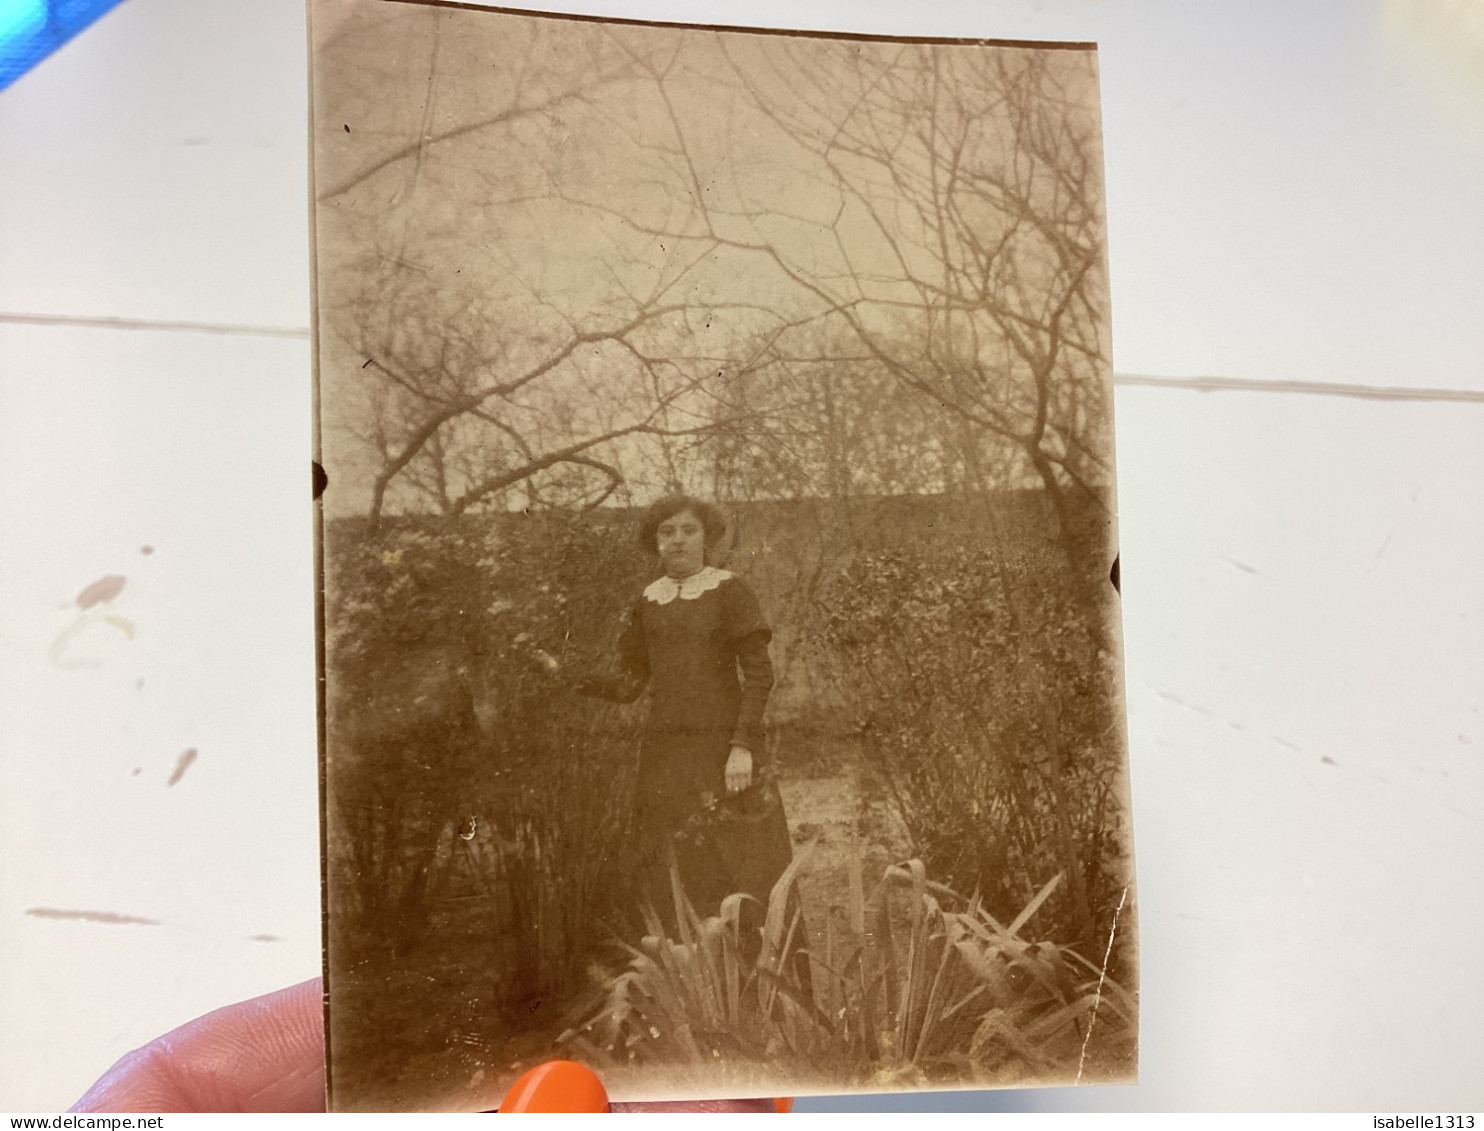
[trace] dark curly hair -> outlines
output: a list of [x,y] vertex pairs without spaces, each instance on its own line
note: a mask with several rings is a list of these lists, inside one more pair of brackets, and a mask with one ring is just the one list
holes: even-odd
[[727,525],[725,516],[721,510],[713,504],[685,495],[673,495],[658,500],[645,509],[641,516],[637,532],[637,540],[642,547],[651,554],[658,552],[658,528],[665,521],[687,510],[693,513],[701,523],[704,532],[706,549],[711,551],[720,543],[725,534]]

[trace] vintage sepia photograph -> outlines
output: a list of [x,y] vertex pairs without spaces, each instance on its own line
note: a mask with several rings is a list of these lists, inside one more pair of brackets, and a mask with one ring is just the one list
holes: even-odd
[[1131,1082],[1137,1071],[1138,956],[1119,611],[1110,331],[1096,50],[1089,44],[939,41],[650,25],[406,0],[310,0],[320,523],[323,813],[328,1064],[331,1110],[486,1110],[524,1069],[561,1055],[591,1066],[620,1101]]

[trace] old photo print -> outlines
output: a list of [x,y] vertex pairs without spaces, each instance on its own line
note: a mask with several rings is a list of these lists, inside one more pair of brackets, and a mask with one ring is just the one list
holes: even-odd
[[1108,291],[1096,53],[1090,45],[930,41],[647,25],[393,0],[311,0],[318,442],[327,484],[320,503],[327,1030],[330,1100],[334,1110],[489,1110],[524,1069],[560,1055],[592,1065],[617,1100],[1126,1082],[1137,1070],[1138,973],[1118,602]]

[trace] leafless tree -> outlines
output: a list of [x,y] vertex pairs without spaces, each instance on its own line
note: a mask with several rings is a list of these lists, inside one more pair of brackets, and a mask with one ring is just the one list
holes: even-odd
[[828,401],[837,385],[887,377],[957,423],[935,422],[935,443],[982,487],[1042,485],[1069,538],[1068,490],[1096,498],[1110,480],[1100,158],[1091,97],[1095,65],[1086,53],[964,50],[939,45],[827,43],[523,21],[448,22],[458,13],[418,10],[335,29],[351,79],[325,85],[343,91],[345,134],[319,173],[321,222],[346,250],[355,292],[320,296],[340,348],[329,351],[343,380],[366,382],[369,412],[352,426],[371,461],[369,510],[374,521],[390,503],[457,514],[482,505],[596,504],[644,473],[679,481],[692,452],[746,452],[798,487],[832,488],[789,431],[805,427],[794,392],[809,382],[807,413],[852,447],[846,464],[888,471],[892,430],[906,444],[900,396],[857,398],[877,415],[848,425]]
[[833,76],[786,52],[765,78],[733,52],[734,72],[769,118],[815,158],[839,205],[834,228],[848,269],[830,279],[790,263],[791,272],[838,308],[873,356],[907,385],[928,395],[967,422],[1019,446],[1057,510],[1064,539],[1072,533],[1064,491],[1108,482],[1106,311],[1098,122],[1089,110],[1095,62],[1086,52],[968,51],[912,45],[877,51],[840,51]]
[[[645,177],[670,195],[664,223],[652,225],[602,199],[584,201],[647,232],[728,262],[751,261],[748,277],[800,313],[848,325],[854,338],[836,360],[858,362],[862,352],[897,379],[976,428],[1015,445],[1032,477],[1045,489],[1069,538],[1068,490],[1095,497],[1110,480],[1106,303],[1098,123],[1090,108],[1096,65],[1086,53],[964,50],[932,45],[793,44],[720,37],[671,54],[635,60],[655,86],[655,108],[639,148],[647,159]],[[716,110],[697,113],[694,104],[726,106],[726,156],[716,152]]]
[[[456,515],[485,506],[597,505],[621,487],[653,443],[732,424],[701,403],[704,385],[720,367],[739,363],[712,324],[729,315],[776,317],[750,303],[696,296],[688,285],[690,261],[656,250],[654,237],[628,230],[561,252],[574,220],[559,187],[584,174],[559,158],[564,142],[598,93],[609,97],[633,79],[635,57],[598,37],[575,53],[539,23],[523,22],[514,36],[466,40],[447,34],[448,13],[420,11],[373,19],[365,11],[337,29],[320,71],[345,70],[321,83],[341,104],[316,118],[321,127],[343,118],[344,138],[322,148],[319,203],[323,386],[327,428],[362,466],[373,530],[388,506]],[[489,49],[494,66],[456,65],[450,53]],[[490,91],[470,90],[470,72],[495,74]],[[422,60],[426,73],[409,74],[408,58]]]

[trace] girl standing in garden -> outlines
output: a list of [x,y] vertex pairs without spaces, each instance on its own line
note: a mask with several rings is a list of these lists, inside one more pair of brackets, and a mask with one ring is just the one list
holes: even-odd
[[771,633],[753,591],[740,578],[707,562],[725,535],[725,518],[715,506],[687,496],[672,496],[650,506],[641,517],[637,537],[647,551],[657,556],[662,574],[645,589],[630,612],[619,639],[617,674],[580,681],[579,693],[630,703],[648,688],[649,710],[640,746],[635,819],[642,897],[663,914],[672,905],[669,874],[672,851],[687,895],[700,915],[715,914],[725,896],[742,890],[765,905],[771,886],[789,862],[792,848],[776,785],[760,776],[764,748],[763,717],[774,676],[768,650]]

